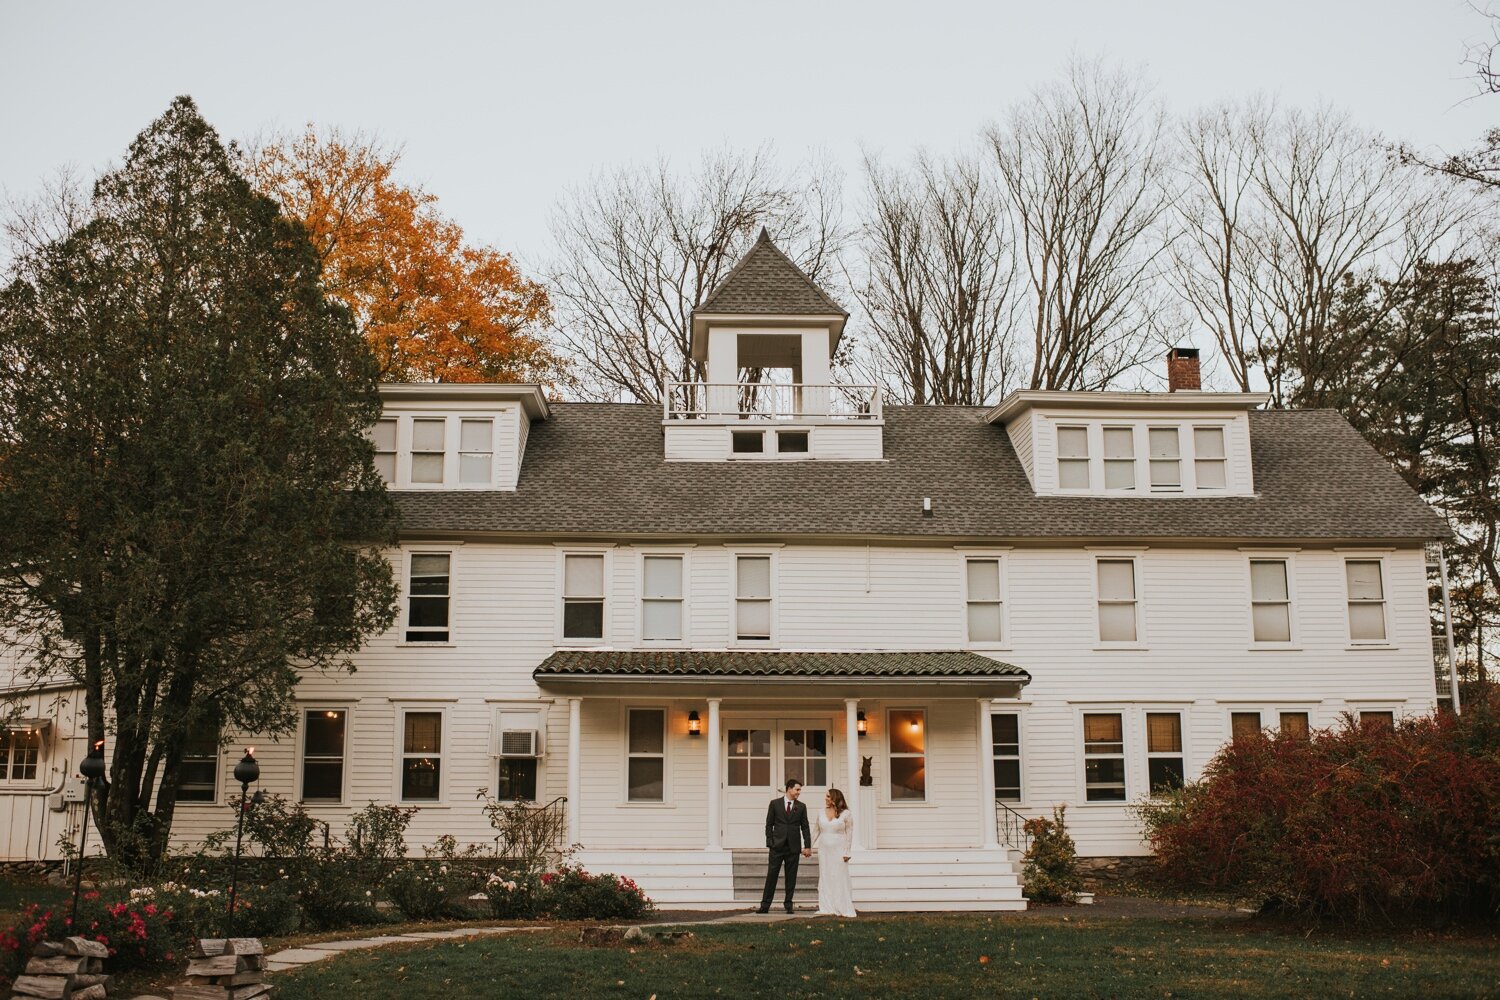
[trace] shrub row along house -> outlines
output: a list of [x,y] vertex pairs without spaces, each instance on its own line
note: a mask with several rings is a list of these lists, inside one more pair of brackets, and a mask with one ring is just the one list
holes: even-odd
[[[402,515],[400,625],[364,649],[353,676],[306,676],[295,736],[258,742],[263,788],[298,800],[336,829],[369,800],[423,806],[410,828],[415,840],[489,841],[474,790],[566,810],[566,838],[585,865],[630,876],[663,905],[748,906],[744,872],[763,862],[763,812],[785,778],[800,777],[814,805],[832,785],[846,791],[858,819],[851,878],[862,909],[1019,909],[1016,819],[1065,803],[1081,856],[1115,858],[1144,852],[1130,803],[1192,778],[1231,735],[1266,728],[1304,732],[1349,714],[1386,719],[1434,710],[1442,677],[1435,672],[1424,545],[1446,536],[1444,525],[1337,413],[1264,411],[1262,395],[1200,391],[1195,351],[1172,352],[1169,392],[1016,391],[994,407],[884,406],[877,388],[832,384],[829,367],[847,316],[764,236],[694,314],[692,349],[708,381],[667,385],[664,405],[551,403],[532,385],[388,385],[373,441]],[[77,818],[81,699],[43,692],[0,750],[4,851],[12,859],[55,856],[57,835]],[[220,752],[207,732],[186,769],[174,830],[186,843],[224,826],[239,740]]]

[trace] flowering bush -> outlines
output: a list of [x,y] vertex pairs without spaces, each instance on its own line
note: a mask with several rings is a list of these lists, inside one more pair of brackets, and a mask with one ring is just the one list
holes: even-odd
[[1026,896],[1033,901],[1048,903],[1073,903],[1083,886],[1077,863],[1076,847],[1065,825],[1065,806],[1054,807],[1053,819],[1035,817],[1027,820],[1024,828],[1031,840],[1023,860],[1023,874]]
[[37,943],[77,935],[101,942],[109,949],[111,973],[142,969],[157,969],[173,964],[184,951],[189,936],[171,909],[150,901],[107,899],[92,891],[80,897],[77,925],[69,917],[70,903],[62,903],[46,908],[34,903],[24,908],[21,922],[0,933],[0,978],[8,985],[20,974]]
[[385,889],[391,900],[406,918],[412,920],[451,919],[467,919],[473,917],[475,903],[484,904],[485,900],[471,900],[484,883],[484,877],[471,867],[440,863],[435,865],[414,863],[394,872],[386,882]]
[[546,902],[540,875],[528,872],[498,873],[489,874],[483,889],[492,916],[498,919],[531,919],[542,915]]
[[1179,882],[1240,892],[1271,908],[1358,921],[1402,916],[1500,915],[1500,757],[1500,719],[1491,707],[1481,703],[1465,706],[1465,714],[1404,720],[1394,728],[1346,719],[1341,727],[1306,737],[1257,735],[1234,740],[1208,764],[1202,780],[1165,799],[1139,808],[1164,875]]
[[[130,890],[131,901],[151,904],[173,911],[177,923],[195,937],[226,937],[231,930],[228,917],[228,888],[199,889],[179,882],[166,882],[154,887],[143,887]],[[297,930],[301,922],[301,913],[285,879],[265,885],[241,883],[237,888],[233,931],[236,936],[260,937],[287,934]]]
[[543,906],[550,915],[566,920],[593,919],[634,919],[651,912],[655,907],[633,880],[608,873],[590,874],[580,866],[566,865],[540,876],[544,899]]

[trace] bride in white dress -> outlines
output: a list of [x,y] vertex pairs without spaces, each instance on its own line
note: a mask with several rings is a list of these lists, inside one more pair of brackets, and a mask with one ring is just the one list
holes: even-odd
[[814,843],[819,852],[818,915],[855,916],[848,865],[852,845],[853,817],[843,793],[835,788],[830,788],[825,797],[824,807],[817,815]]

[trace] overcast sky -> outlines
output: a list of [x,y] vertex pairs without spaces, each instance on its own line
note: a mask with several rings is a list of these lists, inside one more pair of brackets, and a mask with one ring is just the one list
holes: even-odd
[[1500,121],[1500,97],[1466,101],[1475,88],[1462,62],[1466,45],[1487,38],[1488,24],[1462,0],[1130,0],[941,2],[709,0],[690,2],[361,2],[100,3],[0,0],[0,193],[25,195],[47,173],[68,162],[91,171],[120,157],[130,140],[178,94],[189,93],[226,139],[312,122],[373,131],[405,148],[404,176],[438,194],[442,207],[475,237],[536,264],[548,254],[550,209],[563,190],[602,168],[664,155],[687,164],[708,146],[772,144],[789,164],[819,149],[855,174],[862,146],[899,157],[923,146],[940,150],[960,145],[1037,83],[1054,78],[1071,55],[1101,56],[1145,69],[1170,107],[1183,109],[1220,98],[1268,92],[1291,104],[1339,104],[1370,128],[1432,148],[1457,149]]

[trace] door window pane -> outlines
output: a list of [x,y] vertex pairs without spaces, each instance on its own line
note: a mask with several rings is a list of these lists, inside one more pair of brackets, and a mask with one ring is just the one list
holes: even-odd
[[730,729],[727,734],[728,784],[737,787],[759,787],[769,789],[772,783],[771,770],[771,741],[769,729]]
[[783,780],[797,779],[807,786],[823,787],[827,785],[827,731],[822,729],[785,729],[783,733],[783,757],[784,771]]

